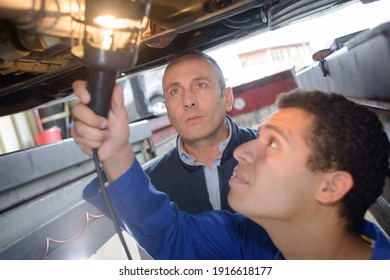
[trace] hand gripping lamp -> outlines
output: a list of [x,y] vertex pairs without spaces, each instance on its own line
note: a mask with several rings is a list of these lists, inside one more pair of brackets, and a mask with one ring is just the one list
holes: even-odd
[[[138,50],[142,32],[146,28],[150,7],[150,0],[84,0],[75,0],[74,6],[78,7],[77,12],[72,13],[73,22],[73,36],[71,52],[85,63],[87,71],[87,88],[91,96],[91,101],[89,105],[96,113],[102,116],[107,116],[111,102],[112,91],[119,71],[128,69],[135,65],[138,57]],[[93,156],[101,187],[101,191],[128,259],[132,259],[118,224],[117,219],[109,200],[104,186],[103,177],[100,171],[97,149],[93,149]]]

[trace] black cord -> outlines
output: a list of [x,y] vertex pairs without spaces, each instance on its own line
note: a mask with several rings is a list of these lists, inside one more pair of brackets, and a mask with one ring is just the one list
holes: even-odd
[[132,260],[129,250],[125,241],[121,230],[119,226],[117,217],[114,211],[110,201],[106,190],[104,184],[103,176],[100,167],[97,149],[93,149],[92,151],[93,153],[93,157],[95,165],[96,171],[97,172],[101,191],[106,205],[111,216],[117,233],[119,237],[126,254],[128,260]]

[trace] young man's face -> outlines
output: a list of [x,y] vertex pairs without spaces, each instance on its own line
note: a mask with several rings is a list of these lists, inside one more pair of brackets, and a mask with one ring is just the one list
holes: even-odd
[[310,215],[311,204],[315,203],[314,194],[321,183],[322,172],[313,173],[307,168],[306,163],[311,151],[304,139],[311,127],[312,117],[303,110],[296,108],[286,108],[278,111],[259,127],[259,138],[246,143],[235,149],[234,156],[239,161],[230,180],[230,191],[228,200],[231,207],[254,221],[263,223],[267,221],[302,219],[303,215]]
[[218,76],[214,65],[208,61],[197,57],[185,57],[168,68],[164,74],[163,85],[169,120],[184,140],[191,141],[197,141],[211,136],[223,127],[227,109],[231,108],[233,100],[231,89],[221,89]]

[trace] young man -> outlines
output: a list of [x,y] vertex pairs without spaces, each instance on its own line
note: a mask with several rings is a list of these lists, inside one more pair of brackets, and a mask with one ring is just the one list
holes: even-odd
[[[139,243],[154,259],[390,259],[390,243],[378,228],[364,219],[364,215],[369,207],[381,193],[388,167],[390,145],[382,126],[375,114],[340,95],[317,92],[303,92],[297,91],[282,95],[278,99],[279,110],[259,127],[259,138],[242,145],[235,150],[234,157],[239,161],[230,180],[229,205],[239,213],[233,214],[227,211],[214,211],[199,214],[195,216],[179,211],[176,205],[163,193],[156,191],[134,156],[128,140],[129,131],[127,126],[115,126],[117,119],[127,119],[121,96],[121,89],[118,85],[114,91],[112,106],[108,119],[101,118],[91,113],[85,105],[81,104],[74,108],[76,123],[73,134],[77,143],[87,152],[92,148],[97,148],[109,184],[107,190],[124,229],[131,233]],[[106,213],[97,180],[93,180],[84,190],[84,197]],[[75,83],[75,90],[84,104],[89,101],[82,83]],[[373,240],[372,244],[367,244],[366,239]]]
[[233,156],[233,151],[238,145],[257,138],[257,130],[239,127],[226,113],[232,109],[234,99],[232,89],[226,86],[222,71],[214,59],[200,51],[188,50],[174,57],[166,68],[163,78],[163,87],[166,103],[168,118],[178,133],[177,143],[175,147],[146,169],[146,171],[155,187],[169,196],[171,200],[177,204],[180,210],[193,214],[215,210],[231,210],[227,202],[227,196],[229,189],[228,181],[237,162]]

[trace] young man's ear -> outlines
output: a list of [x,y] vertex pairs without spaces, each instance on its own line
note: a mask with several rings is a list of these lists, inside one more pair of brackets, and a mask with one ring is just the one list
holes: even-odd
[[333,171],[325,175],[326,179],[324,180],[323,185],[319,189],[316,195],[316,200],[324,204],[330,204],[339,201],[350,191],[353,186],[353,178],[351,174],[347,172],[343,171]]

